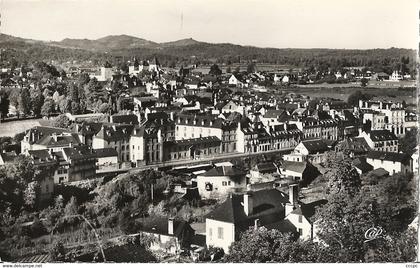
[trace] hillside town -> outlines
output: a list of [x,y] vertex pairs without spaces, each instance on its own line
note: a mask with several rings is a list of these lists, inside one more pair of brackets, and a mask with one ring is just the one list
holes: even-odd
[[[357,90],[346,100],[330,98],[314,98],[284,90],[306,77],[312,77],[300,72],[258,72],[255,64],[250,64],[247,71],[224,72],[214,63],[207,74],[198,72],[196,67],[181,67],[177,70],[160,66],[158,59],[140,61],[135,58],[127,64],[128,70],[114,69],[108,61],[96,71],[75,67],[58,72],[53,65],[42,63],[28,69],[3,70],[2,86],[10,90],[9,95],[2,95],[2,103],[8,103],[2,118],[5,123],[8,119],[43,116],[42,124],[27,129],[9,142],[2,144],[0,163],[6,172],[17,165],[28,165],[33,171],[24,186],[24,205],[30,214],[18,217],[15,224],[31,233],[31,228],[42,228],[43,232],[28,235],[34,237],[55,231],[45,210],[67,201],[63,211],[72,210],[95,222],[96,228],[106,228],[111,251],[115,246],[111,241],[124,239],[128,240],[149,238],[148,254],[156,259],[182,258],[191,261],[222,259],[236,251],[244,233],[259,230],[274,230],[281,233],[295,234],[298,241],[325,242],[316,232],[323,229],[323,218],[313,217],[329,200],[323,188],[341,187],[344,192],[347,177],[337,186],[325,179],[335,172],[349,172],[353,185],[357,181],[367,189],[374,188],[379,181],[396,180],[396,176],[406,184],[419,172],[419,152],[414,143],[417,129],[417,112],[411,106],[395,97],[370,95]],[[404,91],[402,80],[415,84],[410,75],[394,71],[391,76],[367,71],[358,74],[357,68],[349,68],[343,76],[333,73],[315,75],[349,79],[358,84],[384,82],[395,83]],[[59,241],[63,252],[53,254],[45,248],[27,255],[15,250],[9,255],[17,261],[56,260],[80,260],[90,254]],[[136,208],[117,210],[117,223],[108,222],[104,227],[88,208],[87,204],[97,202],[118,202],[94,206],[110,206],[124,207],[127,198],[136,200]],[[69,235],[68,225],[77,229],[81,222],[68,222],[64,218],[52,220]],[[120,181],[123,193],[119,198],[113,192],[103,193],[107,187],[115,187]],[[2,189],[3,206],[14,202],[8,192]],[[404,221],[415,222],[413,212],[405,211]],[[43,97],[43,103],[36,107],[37,90]],[[29,93],[31,106],[25,108],[25,91]],[[127,187],[146,187],[132,194]],[[8,207],[6,217],[14,218],[12,210]],[[82,196],[93,190],[94,199]],[[20,97],[14,102],[13,93],[19,91]],[[152,176],[150,185],[143,176]],[[123,233],[110,231],[117,226]],[[336,181],[347,173],[331,178]],[[137,186],[133,178],[143,181]],[[377,182],[370,186],[369,179]],[[105,260],[106,256],[94,255]]]
[[397,263],[412,268],[420,261],[419,232],[419,91],[419,47],[411,33],[419,31],[410,24],[420,18],[413,1],[380,3],[359,0],[335,2],[303,0],[225,1],[154,0],[48,1],[0,0],[0,268],[40,267],[44,265],[113,265],[124,263],[186,263],[195,264],[280,263],[285,266],[318,263],[334,264]]

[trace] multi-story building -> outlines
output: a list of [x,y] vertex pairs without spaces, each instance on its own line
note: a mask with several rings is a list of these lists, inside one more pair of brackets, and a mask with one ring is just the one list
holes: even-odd
[[392,152],[386,152],[372,151],[368,153],[366,159],[367,163],[371,165],[375,169],[382,168],[386,170],[389,174],[393,174],[400,173],[405,174],[412,171],[411,162],[410,156],[406,154],[402,153]]
[[[405,134],[405,116],[406,114],[402,103],[389,101],[385,100],[374,100],[376,99],[367,101],[359,100],[359,107],[362,111],[367,110],[372,110],[380,113],[384,115],[384,119],[377,115],[377,120],[380,119],[382,120],[379,125],[372,119],[372,126],[379,127],[383,125],[383,129],[389,130],[389,131],[398,136],[401,136]],[[378,128],[371,128],[374,129],[380,129]]]
[[338,121],[334,119],[330,119],[320,120],[313,117],[306,117],[306,118],[290,121],[288,122],[297,126],[297,128],[303,132],[303,139],[317,139],[338,140],[339,138],[339,125]]
[[101,129],[93,138],[92,142],[92,146],[94,149],[113,148],[118,152],[118,158],[119,162],[130,162],[130,136],[133,131],[134,127],[133,125],[121,124],[108,124],[103,124]]
[[208,137],[170,141],[164,142],[163,147],[164,152],[163,161],[173,161],[186,160],[203,159],[210,158],[215,156],[220,155],[221,141],[217,137],[213,137]]
[[367,132],[363,131],[359,136],[359,137],[363,137],[372,150],[378,151],[389,152],[398,152],[399,141],[398,140],[397,136],[393,133],[387,130],[373,130],[369,132]]

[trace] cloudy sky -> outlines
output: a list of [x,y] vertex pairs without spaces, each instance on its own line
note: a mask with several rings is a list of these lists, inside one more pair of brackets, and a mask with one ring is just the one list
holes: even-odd
[[384,48],[393,47],[416,48],[418,29],[418,0],[262,0],[0,0],[1,20],[1,32],[16,36],[44,40],[61,40],[65,38],[83,38],[94,39],[110,35],[127,34],[158,42],[163,42],[192,37],[197,40],[215,43],[227,42],[244,45],[284,48]]

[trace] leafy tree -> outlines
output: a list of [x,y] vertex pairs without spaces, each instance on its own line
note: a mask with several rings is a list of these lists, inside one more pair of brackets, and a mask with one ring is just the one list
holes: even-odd
[[30,209],[34,209],[36,204],[37,204],[38,197],[37,194],[39,190],[39,183],[36,181],[32,181],[34,182],[29,183],[24,193],[24,202],[26,206]]
[[217,64],[215,64],[211,66],[210,69],[209,74],[213,75],[218,76],[222,74],[222,71]]
[[53,112],[54,112],[55,104],[53,100],[54,99],[48,98],[46,99],[45,99],[44,103],[41,108],[41,115],[46,117],[50,117]]
[[25,115],[29,115],[31,110],[31,100],[29,90],[27,87],[23,87],[25,88],[22,88],[19,100],[19,111]]
[[414,153],[417,143],[417,138],[418,132],[417,128],[413,128],[415,129],[408,130],[404,136],[404,137],[399,139],[399,149],[404,153],[411,155]]
[[18,108],[20,100],[20,98],[21,90],[19,89],[13,89],[10,93],[9,98],[11,106],[12,105],[16,108]]
[[353,166],[350,159],[344,154],[338,153],[331,153],[327,154],[327,158],[324,164],[327,169],[327,171],[323,174],[327,182],[326,190],[327,194],[332,195],[342,193],[353,195],[360,191],[361,185],[361,180],[359,175],[356,170]]
[[52,125],[55,127],[63,128],[67,128],[69,127],[71,123],[67,116],[64,114],[60,114],[62,115],[57,116],[53,121]]
[[63,243],[60,241],[55,241],[51,246],[49,252],[50,255],[53,261],[63,261],[65,258],[66,251],[65,250]]
[[40,116],[41,114],[41,109],[43,104],[44,98],[44,97],[41,90],[39,86],[35,87],[30,89],[30,98],[32,110],[35,116]]
[[247,73],[254,73],[256,69],[255,63],[251,62],[252,63],[248,64],[247,69]]
[[2,93],[0,96],[0,111],[1,119],[4,119],[7,115],[9,112],[9,105],[10,103],[8,95],[6,93]]
[[231,68],[229,65],[226,69],[226,73],[231,73]]
[[367,85],[369,81],[367,78],[362,78],[361,81],[361,87],[365,88]]
[[352,106],[359,106],[359,100],[367,101],[373,97],[373,95],[367,93],[363,93],[360,90],[356,91],[350,95],[349,96],[346,102]]
[[78,206],[76,197],[72,196],[69,201],[66,205],[64,209],[64,214],[65,216],[69,216],[78,214]]

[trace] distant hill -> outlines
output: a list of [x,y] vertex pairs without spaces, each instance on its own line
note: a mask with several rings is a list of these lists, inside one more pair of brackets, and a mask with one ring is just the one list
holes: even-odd
[[169,42],[160,43],[160,46],[165,47],[174,47],[185,46],[199,44],[203,42],[200,42],[191,38],[187,38],[189,39],[183,39],[175,41]]
[[156,56],[163,65],[171,65],[175,64],[182,65],[194,63],[209,64],[216,62],[227,64],[236,63],[246,64],[251,61],[263,63],[287,65],[301,67],[312,67],[324,69],[329,67],[352,66],[367,66],[380,71],[391,71],[397,69],[402,57],[410,57],[410,63],[415,63],[415,51],[411,49],[403,49],[399,48],[362,50],[350,49],[300,49],[288,48],[284,49],[272,48],[263,48],[225,43],[216,44],[197,41],[191,38],[169,42],[159,43],[128,35],[112,35],[94,40],[84,39],[71,39],[67,38],[58,42],[47,42],[28,39],[1,34],[0,39],[1,48],[7,50],[2,56],[2,61],[7,63],[12,59],[18,62],[47,61],[53,60],[58,62],[75,61],[90,61],[95,64],[107,61],[117,64],[135,57],[142,59],[151,59]]
[[143,48],[154,48],[159,45],[154,42],[147,40],[131,36],[125,35],[111,35],[98,39],[94,40],[84,39],[71,39],[67,38],[59,42],[53,42],[54,45],[66,48],[77,48],[87,50],[102,52],[106,52],[118,49]]

